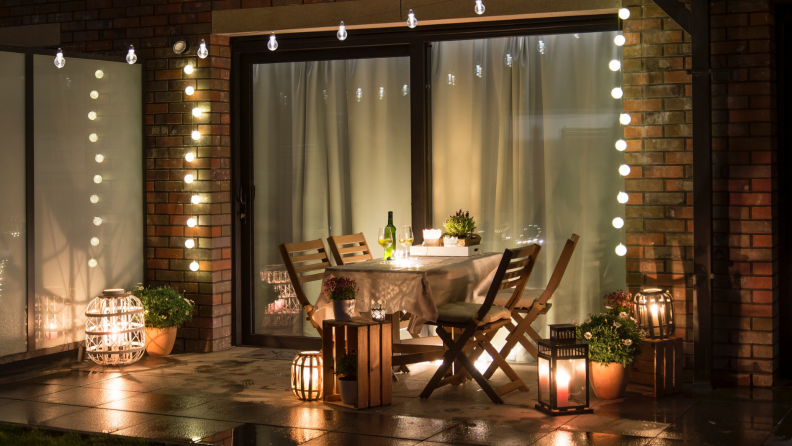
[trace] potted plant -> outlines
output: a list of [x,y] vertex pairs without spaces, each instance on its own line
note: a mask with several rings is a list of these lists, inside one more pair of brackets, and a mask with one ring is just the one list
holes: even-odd
[[355,352],[351,352],[353,353],[342,355],[336,359],[336,375],[339,376],[339,390],[341,397],[343,403],[354,406],[357,401],[358,392],[357,373],[357,356]]
[[589,341],[590,374],[591,385],[597,397],[605,399],[614,399],[623,397],[629,380],[630,372],[630,365],[641,352],[641,337],[635,319],[631,317],[628,306],[624,305],[629,295],[620,291],[603,297],[603,302],[606,308],[606,313],[590,315],[589,319],[577,327],[577,338]]
[[148,354],[152,356],[164,356],[170,354],[174,345],[178,327],[182,326],[185,322],[191,320],[194,306],[194,302],[186,298],[179,292],[168,286],[153,288],[146,288],[139,286],[131,293],[141,300],[144,309],[145,321],[145,347]]
[[354,314],[355,304],[355,300],[358,289],[355,280],[344,278],[331,278],[326,281],[324,285],[324,293],[332,302],[336,321],[351,321]]
[[482,238],[477,234],[472,233],[476,230],[476,224],[474,218],[469,216],[469,212],[464,212],[460,209],[457,213],[448,217],[443,224],[447,237],[452,241],[456,237],[456,246],[471,246],[479,244]]

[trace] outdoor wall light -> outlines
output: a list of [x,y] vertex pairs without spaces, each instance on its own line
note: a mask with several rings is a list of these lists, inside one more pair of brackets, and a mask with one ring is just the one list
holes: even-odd
[[617,229],[621,229],[624,225],[624,220],[620,217],[615,217],[612,222],[613,226]]
[[95,77],[98,79],[102,79],[104,75],[103,71],[101,70],[97,70],[95,73]]
[[209,52],[204,39],[202,39],[200,45],[199,43],[199,48],[196,53],[199,58],[204,59],[209,56]]
[[616,72],[614,71],[619,71],[621,68],[621,63],[619,60],[615,60],[615,59],[611,61],[610,60],[609,66],[610,70]]
[[102,365],[114,366],[131,364],[137,361],[143,356],[145,347],[144,318],[144,309],[139,299],[121,289],[111,289],[103,291],[102,295],[94,299],[87,307],[85,313],[86,318],[85,329],[85,346],[88,357],[96,363]]
[[619,8],[618,14],[619,18],[623,20],[627,20],[630,16],[630,10],[626,8],[621,8],[620,10]]
[[323,361],[321,352],[315,351],[301,352],[294,358],[291,369],[291,388],[295,396],[304,401],[313,401],[320,400],[323,395]]
[[337,34],[337,38],[341,41],[345,41],[348,36],[348,33],[345,26],[343,21],[341,21]]
[[194,69],[194,67],[193,66],[188,64],[189,65],[185,65],[183,69],[184,73],[188,74],[188,75],[193,73]]
[[186,176],[185,174],[184,181],[185,183],[189,184],[193,182],[194,178],[192,174],[187,174]]
[[474,10],[476,14],[480,15],[484,14],[486,8],[485,7],[482,0],[476,0],[476,4],[475,5]]
[[619,139],[615,144],[615,148],[619,151],[625,151],[627,147],[627,145],[626,141]]
[[628,194],[624,192],[619,192],[617,196],[617,201],[622,204],[624,204],[628,202],[629,198]]
[[55,66],[59,69],[64,67],[66,62],[63,54],[62,49],[59,48],[56,54],[54,61]]
[[90,96],[93,99],[97,99],[99,95],[98,91],[94,90],[95,91],[91,91]]
[[97,142],[98,140],[98,135],[95,133],[93,133],[89,135],[89,141],[93,142]]
[[191,227],[195,227],[197,223],[196,219],[193,217],[192,217],[187,220],[187,226],[193,228]]
[[642,331],[643,336],[647,338],[655,339],[673,336],[675,329],[673,299],[671,293],[657,288],[645,289],[639,293],[636,293],[633,299],[633,311],[637,320],[637,325]]
[[410,9],[408,13],[408,17],[407,24],[409,28],[416,28],[418,24],[418,22],[412,9]]
[[614,39],[614,43],[618,46],[623,46],[626,42],[626,40],[624,36],[622,35],[617,35]]
[[195,157],[194,153],[190,152],[187,152],[185,155],[185,161],[190,162],[194,161]]
[[199,264],[197,261],[193,261],[190,265],[190,270],[195,272],[199,270]]
[[95,175],[93,179],[96,184],[100,184],[103,180],[102,176],[100,175]]
[[589,406],[589,382],[588,371],[589,357],[588,353],[589,347],[588,342],[576,339],[576,326],[569,324],[549,325],[550,333],[550,339],[539,339],[538,344],[538,403],[535,408],[550,415],[565,415],[593,413]]
[[620,243],[615,249],[616,254],[619,256],[625,256],[627,252],[627,248],[622,244]]
[[188,51],[190,47],[190,43],[188,39],[180,38],[173,43],[172,48],[173,52],[178,55],[182,55]]
[[622,176],[626,176],[630,174],[631,170],[630,166],[625,164],[622,164],[619,168],[619,172]]
[[191,203],[194,204],[199,204],[201,200],[200,196],[196,194],[191,197]]
[[129,65],[134,64],[137,60],[137,58],[133,45],[130,45],[127,56],[126,57],[126,61]]
[[278,47],[278,43],[276,39],[276,36],[274,31],[272,31],[269,41],[267,45],[268,49],[271,51],[276,51]]
[[193,131],[191,134],[192,139],[197,141],[198,140],[199,140],[201,136],[200,132],[196,130],[197,131]]
[[195,244],[193,239],[187,239],[185,242],[185,247],[189,249],[190,249],[194,248]]
[[194,94],[194,87],[190,86],[189,86],[185,88],[185,95],[186,93],[189,97],[190,96]]

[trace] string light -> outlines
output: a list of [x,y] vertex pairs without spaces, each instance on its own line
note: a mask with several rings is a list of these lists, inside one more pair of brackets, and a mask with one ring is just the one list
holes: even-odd
[[209,52],[206,46],[205,40],[203,39],[202,38],[200,45],[199,43],[199,48],[196,53],[199,58],[204,59],[208,56]]
[[192,217],[188,219],[187,222],[188,227],[195,227],[197,223],[196,219],[193,217]]
[[623,90],[619,87],[617,87],[612,90],[611,94],[614,99],[621,99],[623,96]]
[[482,0],[476,0],[476,4],[474,10],[476,14],[480,15],[484,14],[486,8],[485,7]]
[[630,174],[631,170],[630,166],[625,164],[622,164],[619,168],[619,172],[622,176],[626,176]]
[[101,217],[94,217],[93,222],[93,223],[95,226],[99,226],[101,225],[103,221]]
[[630,10],[626,8],[621,8],[620,10],[619,8],[618,14],[619,18],[623,20],[627,20],[630,16]]
[[628,202],[629,198],[628,194],[624,192],[619,192],[617,196],[617,201],[622,204],[624,204]]
[[99,93],[98,92],[94,90],[95,91],[91,91],[90,96],[93,99],[97,99],[99,95]]
[[197,108],[193,108],[192,113],[193,116],[195,117],[199,117],[202,115],[202,111],[200,108],[196,107]]
[[615,143],[615,148],[619,151],[625,151],[627,147],[627,142],[621,139]]
[[194,178],[192,174],[187,174],[186,176],[185,174],[184,181],[185,183],[189,184],[193,182]]
[[192,65],[189,64],[184,66],[184,73],[188,74],[188,75],[193,73],[194,69],[193,65]]
[[631,120],[631,116],[630,115],[626,113],[621,113],[619,118],[620,122],[622,125],[626,125],[630,124]]
[[618,60],[612,60],[611,62],[610,60],[609,66],[610,70],[616,72],[614,71],[619,71],[621,68],[621,62]]
[[96,112],[92,111],[91,110],[88,114],[89,121],[90,120],[94,120],[98,117],[97,116]]
[[96,260],[93,258],[91,258],[88,262],[88,266],[92,268],[96,267],[98,264],[97,260]]
[[66,62],[63,54],[62,49],[59,48],[56,54],[54,61],[55,66],[59,69],[64,67]]
[[622,244],[620,243],[615,249],[616,254],[619,256],[625,256],[627,252],[627,248]]
[[409,28],[416,28],[418,24],[418,22],[412,9],[410,9],[408,13],[408,17],[407,24]]
[[91,195],[90,200],[91,203],[95,204],[99,202],[99,198],[98,195]]
[[196,130],[197,131],[193,131],[191,135],[192,139],[197,141],[198,140],[199,140],[201,136],[200,132]]
[[127,56],[126,55],[126,60],[129,65],[134,64],[137,60],[137,58],[133,45],[130,45]]
[[626,40],[624,36],[622,35],[617,35],[614,39],[614,43],[618,46],[623,46],[626,42]]
[[337,34],[337,36],[338,40],[343,41],[348,37],[348,33],[345,26],[343,21],[341,21]]
[[189,86],[185,88],[185,94],[189,96],[193,95],[194,91],[194,87],[190,86]]
[[95,175],[94,177],[94,181],[96,184],[100,184],[103,180],[102,176],[100,175]]
[[97,142],[98,140],[98,135],[95,133],[93,133],[89,135],[89,141],[93,142]]
[[190,152],[187,152],[185,155],[185,161],[190,162],[194,161],[195,157],[194,153]]
[[101,154],[97,154],[95,157],[95,161],[98,163],[102,163],[104,160],[104,156]]
[[190,265],[190,270],[193,271],[198,271],[199,269],[199,265],[197,261],[193,261]]
[[96,237],[92,237],[94,238],[91,238],[90,242],[92,246],[98,246],[100,242],[100,240]]
[[624,225],[624,221],[621,217],[617,217],[613,219],[612,224],[616,229],[621,229]]
[[104,75],[103,71],[101,70],[97,70],[95,73],[95,77],[98,79],[102,79]]
[[194,248],[195,244],[193,239],[187,239],[185,242],[185,247],[189,249],[190,249]]
[[191,197],[191,203],[194,204],[199,204],[201,200],[199,195],[196,194]]
[[272,31],[267,47],[270,51],[276,51],[278,47],[278,43],[276,39],[276,36],[274,31]]

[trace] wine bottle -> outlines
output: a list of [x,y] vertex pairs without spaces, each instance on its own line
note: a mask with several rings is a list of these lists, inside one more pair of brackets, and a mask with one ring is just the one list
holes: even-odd
[[395,260],[395,253],[397,246],[396,247],[397,234],[395,226],[393,224],[393,211],[388,211],[388,225],[385,227],[390,229],[393,240],[393,243],[389,247],[385,249],[385,254],[386,260]]

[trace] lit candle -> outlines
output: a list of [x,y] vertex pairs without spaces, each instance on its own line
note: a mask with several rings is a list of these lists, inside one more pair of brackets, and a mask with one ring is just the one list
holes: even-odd
[[539,371],[540,395],[540,399],[543,399],[546,391],[547,393],[549,396],[549,361],[539,358]]
[[566,371],[560,370],[556,373],[557,402],[557,407],[564,407],[569,405],[569,387],[570,375]]
[[651,311],[650,320],[650,327],[652,327],[652,335],[657,330],[653,327],[657,327],[659,325],[658,316],[658,306],[655,302],[650,305],[650,313]]

